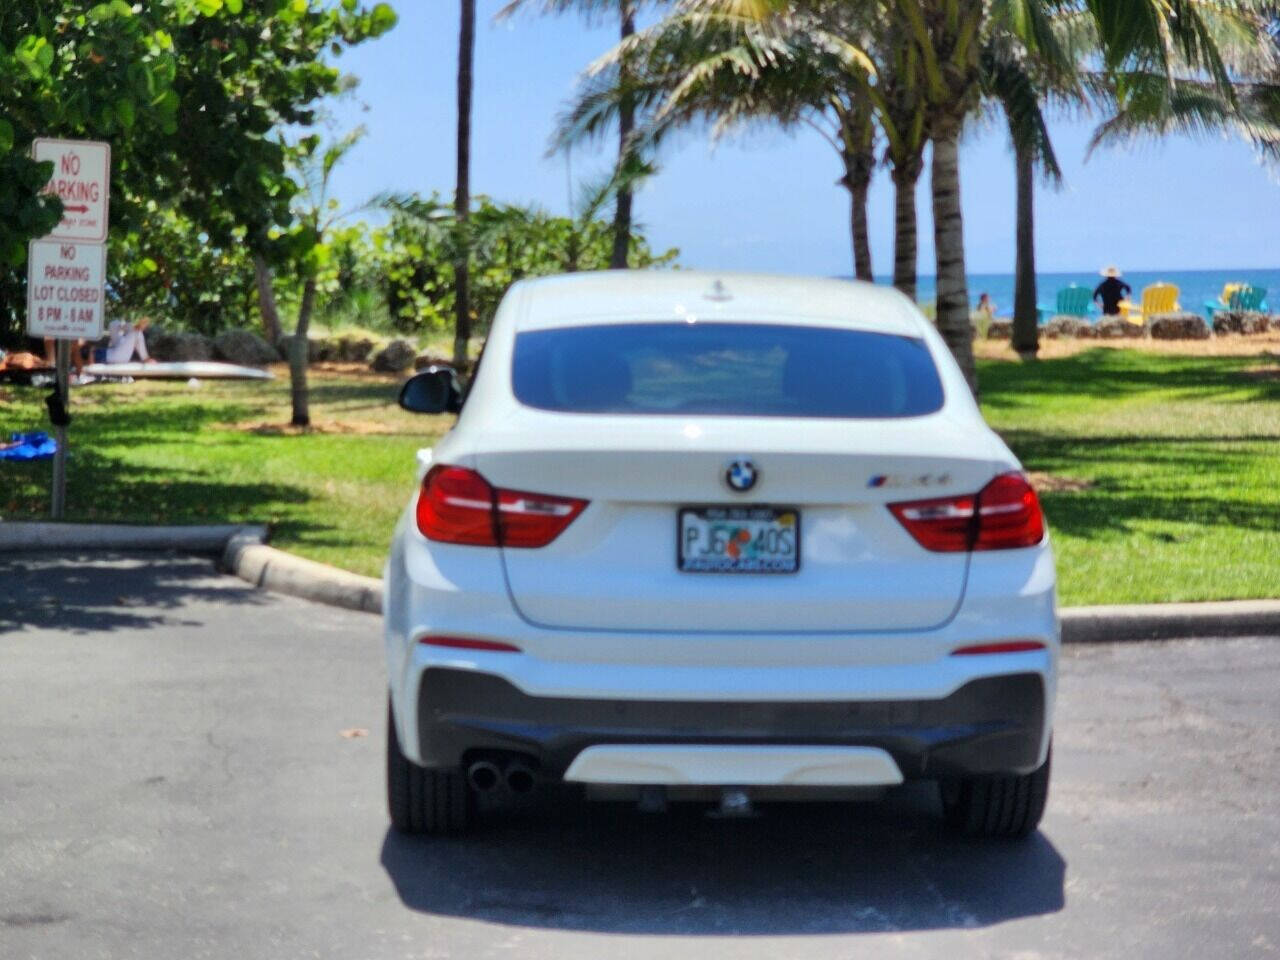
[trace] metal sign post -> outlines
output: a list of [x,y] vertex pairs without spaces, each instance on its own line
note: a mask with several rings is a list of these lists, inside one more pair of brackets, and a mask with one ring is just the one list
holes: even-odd
[[83,340],[92,342],[102,337],[104,322],[105,256],[109,208],[110,148],[108,143],[41,138],[33,141],[33,158],[53,164],[52,176],[42,192],[58,196],[63,204],[63,219],[46,237],[30,242],[28,260],[27,335],[56,339],[56,391],[46,400],[58,447],[54,456],[51,499],[51,518],[60,521],[65,516],[69,381],[72,341]]
[[[55,432],[57,448],[54,454],[51,503],[51,520],[62,520],[65,514],[66,494],[67,426],[65,416],[57,417],[51,405],[51,415],[55,416]],[[64,412],[69,400],[68,386],[70,361],[70,341],[59,339],[56,343],[56,386],[57,396]]]

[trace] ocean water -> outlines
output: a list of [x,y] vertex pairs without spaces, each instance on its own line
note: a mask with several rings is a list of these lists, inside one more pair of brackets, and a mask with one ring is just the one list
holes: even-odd
[[[1179,302],[1184,310],[1202,314],[1204,301],[1217,299],[1226,283],[1244,282],[1269,290],[1267,302],[1270,309],[1280,312],[1280,269],[1228,269],[1223,270],[1167,271],[1136,271],[1124,274],[1123,278],[1134,290],[1133,297],[1136,302],[1145,286],[1159,282],[1172,283],[1180,288]],[[969,274],[968,281],[971,302],[975,307],[981,293],[987,292],[995,302],[997,316],[1011,316],[1013,304],[1014,274]],[[1084,271],[1075,273],[1042,273],[1037,275],[1038,303],[1051,307],[1055,303],[1057,290],[1073,283],[1094,288],[1102,279],[1097,272]],[[918,282],[918,300],[923,304],[936,299],[934,275],[920,275]],[[883,278],[883,282],[890,283],[892,278]]]

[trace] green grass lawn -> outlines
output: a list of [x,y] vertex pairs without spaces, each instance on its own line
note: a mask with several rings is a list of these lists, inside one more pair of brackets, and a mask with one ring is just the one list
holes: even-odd
[[1280,597],[1280,367],[1273,356],[1183,356],[1098,348],[1072,356],[1029,364],[988,361],[981,366],[983,411],[1030,471],[1047,473],[1060,487],[1085,486],[1042,493],[1058,560],[1061,600],[1067,605]]
[[[1280,596],[1280,373],[1258,374],[1261,365],[1280,372],[1275,358],[1167,355],[1128,350],[1098,349],[1028,365],[988,359],[981,364],[984,413],[1046,487],[1043,497],[1058,556],[1062,600],[1066,605]],[[317,431],[299,435],[277,428],[288,420],[288,387],[285,378],[270,384],[206,382],[194,391],[181,382],[91,386],[74,390],[68,518],[138,522],[271,522],[275,545],[370,576],[379,572],[391,530],[413,484],[415,449],[432,444],[452,419],[414,417],[394,407],[395,382],[354,375],[314,374],[312,404]],[[48,461],[31,464],[0,463],[0,519],[32,519],[46,516],[50,468]],[[0,431],[44,428],[43,390],[0,387]]]
[[[453,418],[413,416],[394,405],[398,385],[389,380],[312,375],[312,418],[320,429],[300,436],[275,428],[289,419],[287,374],[271,384],[204,381],[198,390],[181,381],[73,387],[67,519],[149,523],[270,522],[274,545],[363,574],[379,575],[391,532],[414,484],[416,449],[431,445]],[[23,464],[0,462],[0,519],[35,519],[47,516],[51,461]],[[0,430],[43,429],[43,390],[0,388]]]

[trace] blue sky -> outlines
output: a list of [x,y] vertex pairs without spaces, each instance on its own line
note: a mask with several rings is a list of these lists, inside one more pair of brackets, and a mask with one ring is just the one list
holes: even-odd
[[[1259,164],[1248,145],[1238,141],[1173,139],[1126,148],[1107,148],[1084,160],[1092,122],[1061,118],[1052,131],[1067,180],[1060,191],[1040,186],[1037,195],[1037,256],[1041,271],[1091,270],[1115,261],[1128,270],[1280,266],[1280,181]],[[829,275],[851,273],[847,193],[835,183],[841,172],[835,152],[815,133],[764,130],[712,145],[704,134],[691,132],[670,142],[659,159],[660,171],[638,195],[636,214],[655,248],[680,247],[682,265],[713,269],[741,269]],[[400,25],[387,36],[343,56],[338,65],[362,79],[355,94],[334,106],[332,122],[341,132],[363,123],[370,133],[334,176],[337,195],[350,204],[385,190],[453,190],[457,9],[456,0],[399,0]],[[473,191],[558,212],[567,210],[566,158],[546,156],[547,141],[583,67],[613,44],[613,28],[588,29],[577,17],[542,17],[529,13],[495,26],[492,17],[501,3],[479,0],[473,140]],[[969,272],[1010,272],[1013,266],[1014,182],[1006,132],[994,124],[970,131],[962,149],[962,181]],[[877,274],[892,271],[892,191],[883,173],[873,187],[870,208],[873,254]],[[605,168],[613,143],[576,150],[571,158],[574,180],[586,180]],[[933,273],[926,173],[921,186],[921,273]]]

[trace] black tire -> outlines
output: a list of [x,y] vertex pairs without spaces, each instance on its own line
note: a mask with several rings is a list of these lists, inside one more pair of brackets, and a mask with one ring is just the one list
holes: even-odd
[[1023,838],[1035,831],[1043,814],[1047,799],[1052,757],[1051,748],[1042,766],[1028,774],[947,780],[939,784],[944,815],[951,825],[966,836],[985,838]]
[[456,835],[464,832],[470,827],[473,816],[473,799],[461,771],[428,769],[419,766],[405,757],[401,751],[392,708],[389,701],[388,708],[386,764],[388,809],[393,828],[405,834]]

